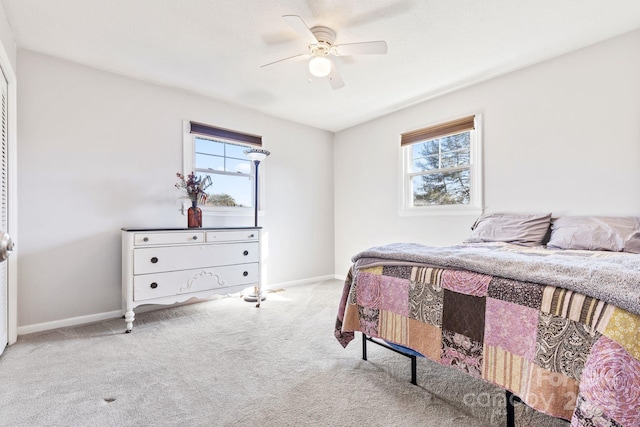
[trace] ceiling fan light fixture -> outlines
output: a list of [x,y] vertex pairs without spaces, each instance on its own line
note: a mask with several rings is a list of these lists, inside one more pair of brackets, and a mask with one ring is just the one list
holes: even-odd
[[316,77],[325,77],[329,75],[331,71],[331,66],[332,68],[331,61],[325,56],[315,56],[309,60],[309,70],[312,75]]
[[339,89],[345,86],[336,63],[331,60],[331,56],[365,55],[374,54],[386,54],[388,49],[386,42],[381,40],[377,41],[368,41],[343,44],[336,44],[336,34],[334,30],[328,27],[322,26],[309,27],[299,15],[283,15],[284,19],[295,32],[305,40],[308,49],[307,53],[303,53],[268,63],[260,67],[265,67],[285,61],[291,61],[303,58],[308,58],[308,66],[310,75],[309,82],[313,82],[311,77],[325,77],[333,89]]

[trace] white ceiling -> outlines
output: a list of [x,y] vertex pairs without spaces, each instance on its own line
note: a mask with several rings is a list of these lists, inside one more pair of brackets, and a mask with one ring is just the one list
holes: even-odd
[[[297,122],[335,132],[463,86],[489,78],[640,28],[640,0],[177,0],[1,0],[18,46],[124,75],[203,94]],[[281,18],[288,14],[299,15],[309,27],[323,25],[336,30],[338,44],[365,41],[386,40],[389,54],[343,57],[334,59],[347,86],[335,91],[324,78],[310,82],[306,62],[284,62],[262,69],[260,65],[308,51],[305,43]]]

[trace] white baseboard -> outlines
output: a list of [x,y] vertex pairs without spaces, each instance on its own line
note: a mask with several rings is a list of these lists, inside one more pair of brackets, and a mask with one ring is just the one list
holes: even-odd
[[294,286],[326,281],[336,279],[336,275],[324,275],[326,276],[321,276],[304,279],[294,281],[277,283],[275,284],[268,284],[265,288],[266,290],[284,288]]
[[121,310],[114,311],[94,314],[69,318],[48,322],[23,326],[19,326],[17,329],[18,335],[22,335],[27,334],[49,330],[71,326],[75,326],[79,325],[121,317],[123,314]]
[[[18,335],[22,335],[45,331],[60,328],[85,324],[122,317],[123,313],[121,310],[107,312],[94,314],[69,318],[54,321],[22,326],[18,326],[17,331]],[[336,275],[325,275],[316,277],[268,285],[264,289],[277,289],[323,281],[336,279],[344,281],[344,277]],[[136,308],[136,313],[139,313],[161,308],[165,308],[168,306],[150,305]]]

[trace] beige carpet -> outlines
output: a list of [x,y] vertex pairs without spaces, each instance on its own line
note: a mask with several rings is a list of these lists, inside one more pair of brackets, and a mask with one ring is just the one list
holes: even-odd
[[[418,387],[410,384],[410,364],[407,358],[374,345],[369,345],[369,361],[362,361],[360,336],[344,350],[332,336],[342,285],[339,281],[297,286],[270,294],[259,309],[239,298],[226,298],[138,314],[131,334],[124,334],[125,324],[121,319],[23,336],[0,357],[0,426],[410,426],[501,426],[505,425],[504,392],[491,385],[423,359],[418,360]],[[566,422],[545,416],[521,405],[516,405],[516,426],[568,426]]]

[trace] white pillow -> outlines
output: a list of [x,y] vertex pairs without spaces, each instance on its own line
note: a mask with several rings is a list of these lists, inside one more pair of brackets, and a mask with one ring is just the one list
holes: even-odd
[[548,248],[591,250],[613,251],[618,252],[624,251],[636,253],[640,253],[640,217],[628,216],[568,216],[558,218],[553,221],[550,240],[547,244]]
[[542,244],[544,239],[548,234],[551,221],[551,213],[526,214],[502,212],[485,214],[478,218],[472,228],[472,233],[465,242],[469,243],[492,242],[505,242],[527,246],[538,246]]

